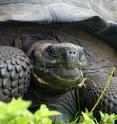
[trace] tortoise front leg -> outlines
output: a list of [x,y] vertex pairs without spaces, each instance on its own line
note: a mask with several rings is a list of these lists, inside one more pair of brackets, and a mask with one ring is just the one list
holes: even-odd
[[[93,74],[92,79],[95,82],[88,81],[84,84],[86,84],[86,87],[81,89],[80,91],[81,105],[88,108],[90,111],[93,108],[96,102],[99,98],[102,92],[103,91],[109,76],[110,69],[106,69],[106,70],[104,69],[103,71],[99,71],[99,72]],[[117,113],[117,76],[115,75],[113,75],[112,79],[105,93],[97,106],[95,110],[96,113],[100,111],[110,113]]]
[[14,96],[15,98],[19,97],[22,97],[26,92],[29,86],[30,82],[30,64],[29,60],[24,53],[24,52],[16,48],[11,47],[7,46],[0,46],[0,100],[3,101],[7,102],[11,100]]

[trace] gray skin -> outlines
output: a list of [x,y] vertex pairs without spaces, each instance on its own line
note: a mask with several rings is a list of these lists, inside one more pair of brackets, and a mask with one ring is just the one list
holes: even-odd
[[[20,67],[21,65],[20,71],[18,71],[17,63],[11,67],[10,65],[8,61],[8,57],[5,57],[2,49],[0,52],[3,55],[0,59],[3,64],[0,65],[6,65],[8,66],[1,67],[0,70],[2,72],[2,68],[10,74],[10,77],[6,77],[1,73],[0,78],[1,78],[1,91],[2,91],[0,99],[4,101],[9,101],[13,97],[24,96],[25,99],[29,99],[33,101],[32,109],[34,106],[38,106],[43,103],[48,105],[48,108],[58,110],[64,114],[56,119],[60,119],[62,116],[62,119],[67,120],[73,119],[76,113],[79,109],[78,102],[77,89],[79,88],[84,76],[85,77],[90,77],[91,81],[85,81],[85,87],[83,86],[80,91],[80,96],[81,106],[86,107],[90,110],[100,95],[103,89],[108,77],[110,70],[113,66],[117,67],[117,56],[116,52],[103,41],[87,33],[81,27],[80,30],[73,29],[74,25],[70,26],[64,25],[59,26],[55,25],[46,25],[42,27],[39,25],[25,25],[19,24],[14,26],[10,23],[2,26],[3,30],[0,33],[0,39],[1,48],[5,49],[4,52],[8,52],[5,54],[11,57],[10,62],[12,59],[19,62]],[[105,112],[109,112],[110,113],[115,112],[116,114],[117,102],[116,84],[117,78],[115,74],[103,98],[97,108]],[[5,84],[10,84],[6,79],[11,79],[10,86],[5,87],[4,83]],[[30,81],[30,69],[34,71],[31,77],[31,84]],[[2,45],[17,47],[18,48],[5,47]],[[14,78],[11,78],[14,71],[15,71]],[[28,58],[25,55],[21,50],[22,50],[27,54]],[[26,59],[20,59],[20,57],[24,57]],[[21,84],[19,80],[22,79],[22,83]],[[10,66],[12,71],[8,69]],[[13,52],[10,55],[10,50]],[[13,85],[16,87],[13,90]],[[5,62],[4,63],[3,58],[5,58]],[[24,75],[21,76],[22,71]],[[16,76],[20,78],[15,79]],[[15,89],[14,93],[11,92]],[[30,64],[28,63],[30,58]],[[82,75],[81,73],[80,69],[82,70]],[[27,81],[24,79],[28,79]]]

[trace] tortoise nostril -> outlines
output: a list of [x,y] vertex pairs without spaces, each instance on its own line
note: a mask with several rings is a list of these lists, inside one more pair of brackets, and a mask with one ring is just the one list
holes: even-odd
[[70,51],[69,54],[76,54],[75,50],[74,52]]
[[72,54],[71,50],[69,53],[70,54]]

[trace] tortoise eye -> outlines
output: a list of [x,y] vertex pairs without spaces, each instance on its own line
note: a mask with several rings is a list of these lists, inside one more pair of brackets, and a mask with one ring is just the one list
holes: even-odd
[[57,49],[52,47],[53,46],[49,46],[47,49],[47,52],[50,57],[56,57],[58,54],[58,50]]

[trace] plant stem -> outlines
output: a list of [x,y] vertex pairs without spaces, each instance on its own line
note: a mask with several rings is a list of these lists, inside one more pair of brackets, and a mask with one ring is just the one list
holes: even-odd
[[103,97],[112,79],[113,75],[115,71],[115,67],[113,67],[111,72],[110,76],[109,76],[105,86],[100,96],[92,109],[91,112],[93,112],[99,103],[100,101]]

